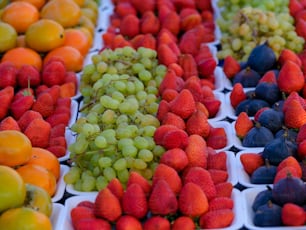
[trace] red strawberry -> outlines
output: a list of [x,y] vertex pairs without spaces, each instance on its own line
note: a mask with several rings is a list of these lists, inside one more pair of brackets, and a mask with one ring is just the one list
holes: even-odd
[[197,62],[198,70],[201,77],[204,78],[209,76],[213,74],[216,68],[217,64],[216,60],[212,57],[213,58],[202,59],[202,60]]
[[183,54],[179,56],[178,62],[180,66],[181,66],[183,70],[183,74],[182,77],[186,80],[193,76],[198,76],[197,64],[196,63],[194,57],[190,54]]
[[233,56],[229,55],[224,58],[223,70],[225,74],[228,79],[232,79],[241,69],[241,67],[239,63]]
[[135,217],[139,219],[140,219],[146,216],[148,209],[148,204],[146,198],[145,192],[143,190],[141,186],[135,183],[136,184],[130,184],[127,188],[122,197],[122,202],[121,200],[122,206],[122,211],[127,214]]
[[196,110],[200,110],[201,111],[208,117],[209,115],[209,111],[208,110],[203,103],[199,102],[196,102]]
[[143,14],[147,11],[154,11],[155,9],[155,3],[156,5],[155,1],[151,0],[132,0],[131,2],[132,4],[136,9],[139,13]]
[[303,88],[305,82],[303,73],[301,69],[295,62],[291,61],[286,61],[282,67],[281,68],[278,75],[277,82],[279,89],[283,92],[288,94],[294,91],[298,92],[299,91]]
[[[178,77],[182,77],[183,75],[184,70],[183,70],[182,66],[178,63],[173,63],[168,66],[168,71],[169,69],[173,70]],[[181,56],[180,54],[179,58]]]
[[195,101],[197,102],[201,101],[204,96],[205,91],[203,89],[201,85],[200,78],[199,80],[198,76],[191,76],[185,81],[184,88],[189,90],[193,96]]
[[173,63],[177,63],[178,61],[178,56],[174,53],[172,51],[168,44],[161,44],[159,45],[158,46],[157,51],[159,55],[158,56],[158,60],[160,64],[164,64],[164,65],[168,66]]
[[182,186],[182,182],[176,170],[171,167],[166,165],[162,163],[161,163],[156,167],[152,180],[152,186],[154,187],[156,183],[160,180],[165,180],[169,185],[169,186],[174,193],[177,194],[178,194]]
[[277,171],[273,181],[273,184],[275,184],[282,179],[287,178],[288,174],[290,174],[290,176],[298,178],[302,178],[298,176],[301,176],[299,175],[298,174],[296,168],[291,166],[286,166],[281,169]]
[[187,216],[194,217],[198,217],[208,211],[208,201],[206,196],[202,189],[201,190],[200,186],[192,182],[187,182],[189,183],[184,184],[180,192],[179,197],[179,209],[181,213]]
[[82,206],[77,206],[73,208],[72,208],[70,212],[71,222],[72,220],[72,224],[75,228],[77,226],[77,222],[83,219],[91,219],[95,218],[95,216],[93,210],[90,208]]
[[213,3],[209,0],[195,0],[196,7],[201,10],[203,11],[205,10],[209,11],[213,11],[212,4]]
[[[161,96],[163,101],[169,102],[176,98],[178,95],[178,91],[177,91],[174,89],[168,88],[164,90]],[[169,109],[167,105],[168,111]],[[167,104],[168,106],[168,103]]]
[[54,85],[60,85],[64,83],[65,82],[66,70],[64,63],[60,61],[56,60],[52,60],[45,65],[44,66],[42,70],[42,83],[50,87]]
[[201,111],[200,110],[196,110],[188,119],[186,123],[186,130],[189,135],[196,134],[201,136],[205,138],[208,137],[208,136],[210,132],[210,127],[207,116]]
[[135,8],[132,4],[131,2],[125,2],[121,1],[117,3],[114,9],[115,13],[120,17],[122,18],[123,17],[128,14],[132,14],[137,15],[137,12]]
[[183,88],[184,84],[184,82],[182,78],[178,77],[174,71],[175,70],[168,70],[165,75],[159,87],[159,94],[162,95],[164,91],[164,90],[169,89],[173,89],[177,91],[178,92]]
[[54,106],[55,102],[54,102],[52,97],[50,93],[46,92],[42,92],[44,93],[39,94],[37,98],[32,107],[32,110],[40,113],[43,117],[44,118],[46,118],[53,114],[54,110]]
[[56,102],[56,106],[64,106],[68,108],[72,107],[71,106],[72,100],[71,98],[58,98]]
[[171,112],[169,112],[165,114],[162,120],[161,124],[164,125],[173,125],[180,129],[184,130],[186,128],[185,121],[179,116]]
[[251,120],[246,112],[241,112],[238,116],[235,122],[234,127],[236,134],[237,137],[241,139],[243,139],[249,131],[250,129],[254,127],[253,121]]
[[107,188],[117,197],[118,197],[119,201],[121,199],[124,193],[124,189],[122,184],[121,183],[118,178],[114,178],[108,183]]
[[192,218],[188,216],[178,216],[180,217],[176,218],[172,224],[171,230],[192,230],[196,229],[196,226]]
[[305,224],[306,220],[305,213],[304,209],[300,206],[296,204],[292,203],[285,203],[283,207],[281,212],[281,216],[282,222],[285,226],[302,226]]
[[32,87],[36,87],[40,85],[41,80],[40,73],[38,70],[38,69],[31,65],[24,65],[22,66],[21,66],[17,73],[16,77],[17,81],[19,87],[23,88]]
[[159,179],[154,185],[154,186],[150,195],[148,203],[149,203],[149,207],[150,213],[151,211],[153,215],[160,215],[164,216],[169,215],[176,213],[176,212],[178,208],[178,204],[175,193],[172,191],[169,185],[165,180],[161,179]]
[[0,131],[3,130],[14,130],[21,131],[19,126],[16,120],[11,116],[8,116],[4,118],[0,123]]
[[127,180],[127,185],[125,186],[129,187],[128,186],[135,183],[140,185],[146,194],[150,193],[151,189],[151,185],[150,184],[142,175],[135,171],[131,171],[129,177],[128,182]]
[[162,121],[163,117],[169,112],[169,103],[165,100],[161,100],[159,104],[158,109],[156,116],[159,121]]
[[290,166],[295,168],[297,173],[298,177],[302,177],[302,169],[300,165],[298,160],[294,157],[292,156],[290,156],[281,161],[277,167],[277,171],[279,171],[285,167]]
[[259,81],[258,83],[265,82],[270,83],[277,84],[277,79],[275,73],[275,71],[271,70],[269,71],[267,71],[262,77]]
[[0,112],[0,120],[7,116],[12,100],[13,102],[14,94],[14,88],[11,86],[4,87],[6,88],[0,90],[0,99],[1,103]]
[[42,119],[43,118],[41,114],[38,112],[31,110],[27,110],[26,112],[22,114],[22,115],[18,120],[18,124],[21,130],[24,131],[30,122],[35,119],[38,118]]
[[190,8],[195,9],[195,4],[194,0],[173,0],[174,5],[177,10],[180,11],[184,9],[185,8]]
[[169,132],[170,131],[174,130],[178,130],[178,128],[176,126],[172,125],[162,125],[158,127],[157,128],[154,133],[154,140],[157,145],[162,145],[165,134]]
[[107,230],[111,230],[112,228],[110,224],[110,223],[105,220],[98,218],[86,218],[88,219],[83,219],[78,221],[76,225],[75,230],[84,230],[88,229],[93,230],[102,230],[100,229]]
[[227,144],[228,138],[227,140],[227,135],[224,128],[222,127],[211,127],[208,137],[206,139],[207,146],[211,147],[215,149],[220,149],[224,148]]
[[235,83],[232,90],[230,93],[230,102],[232,106],[234,109],[238,106],[240,102],[244,101],[247,97],[245,91],[244,93],[243,87],[241,83]]
[[37,147],[46,148],[49,144],[49,140],[51,129],[51,127],[49,123],[42,119],[37,118],[37,119],[32,120],[28,125],[24,131],[24,133],[30,140],[32,144],[32,146]]
[[256,153],[245,153],[240,155],[240,161],[243,167],[243,168],[248,175],[252,175],[253,172],[259,167],[264,165],[264,160],[262,156],[260,154]]
[[186,89],[182,89],[177,98],[174,99],[170,104],[170,111],[178,115],[182,118],[185,119],[189,117],[195,110],[195,102],[193,97],[190,91]]
[[177,128],[176,130],[171,130],[166,132],[163,137],[161,145],[167,149],[178,148],[185,148],[188,144],[188,134],[183,130]]
[[64,136],[60,136],[56,137],[50,137],[49,140],[49,147],[54,146],[61,146],[65,148],[65,149],[67,148],[67,144],[66,139]]
[[305,124],[301,126],[297,134],[296,141],[298,143],[299,143],[306,139],[306,124]]
[[[294,100],[287,101],[286,106],[287,107],[283,107],[284,113],[284,124],[289,128],[299,128],[306,123],[306,112],[299,101],[295,100]],[[298,114],[300,116],[295,116]]]
[[67,149],[62,146],[50,146],[46,149],[48,150],[54,154],[55,156],[59,158],[65,156],[66,154]]
[[230,198],[232,194],[233,186],[230,182],[221,182],[223,183],[219,183],[215,185],[216,193],[216,197],[228,197]]
[[76,205],[79,207],[85,207],[93,209],[94,207],[94,202],[87,200],[85,200],[80,202]]
[[10,62],[5,62],[7,61],[0,63],[0,77],[1,75],[0,82],[0,89],[2,89],[8,86],[15,87],[16,85],[16,79],[17,71],[18,71],[16,67]]
[[186,31],[193,28],[198,25],[201,24],[202,20],[200,13],[194,8],[183,8],[180,12],[179,17],[180,15],[180,30],[185,31]]
[[219,99],[210,97],[209,98],[207,97],[208,98],[204,98],[200,101],[204,104],[207,109],[209,113],[209,118],[214,118],[217,114],[219,111],[221,105],[221,101]]
[[166,164],[167,165],[173,168],[178,172],[184,169],[188,164],[188,158],[184,150],[183,150],[179,148],[175,148],[168,150],[165,152],[163,154],[160,159],[160,163]]
[[158,35],[157,34],[160,28],[160,22],[156,15],[152,12],[154,11],[146,11],[142,16],[140,22],[140,31],[142,34],[146,34],[149,33],[154,35]]
[[73,82],[76,88],[78,87],[79,80],[77,75],[76,72],[72,71],[66,71],[65,80],[66,84],[68,82]]
[[131,14],[123,17],[120,24],[120,33],[124,36],[132,38],[140,33],[140,19],[135,15]]
[[46,120],[51,126],[52,127],[53,127],[60,124],[65,124],[67,126],[69,122],[70,118],[68,114],[64,113],[60,113],[56,114],[53,114],[49,116]]
[[122,211],[119,199],[107,188],[104,188],[98,192],[97,196],[95,200],[94,213],[97,217],[100,217],[110,221],[114,221],[118,219],[121,215]]
[[298,12],[304,9],[303,5],[299,2],[301,1],[295,0],[290,0],[289,3],[289,5],[288,6],[290,15],[294,17]]
[[180,31],[180,18],[177,12],[175,11],[170,11],[170,12],[166,14],[164,18],[160,21],[161,23],[161,28],[163,28],[169,30],[173,35],[177,35]]
[[214,169],[227,170],[227,156],[225,152],[223,151],[219,151],[221,152],[208,152],[207,164],[207,168],[210,169]]
[[234,205],[234,202],[232,198],[226,197],[215,197],[215,198],[209,201],[209,211],[217,210],[222,209],[233,209]]
[[206,147],[206,141],[200,136],[196,134],[192,134],[194,135],[190,135],[188,139],[188,144],[185,150],[188,160],[188,166],[197,166],[205,168],[207,167],[207,156],[208,156]]
[[[60,98],[61,88],[62,85],[61,86],[57,85],[53,85],[55,86],[52,86],[47,89],[46,90],[45,92],[49,93],[51,96],[53,100],[54,104],[57,104],[58,99]],[[65,84],[65,83],[63,84],[64,86]]]
[[66,129],[66,125],[62,124],[58,124],[60,125],[57,125],[51,128],[50,137],[50,138],[60,136],[65,136]]
[[159,216],[152,216],[144,221],[143,226],[143,230],[170,230],[170,224],[169,220],[163,217]]
[[170,32],[171,31],[165,28],[161,28],[161,29],[158,34],[157,37],[158,44],[164,44],[177,43],[178,39],[174,34]]
[[302,141],[298,144],[298,146],[297,153],[299,158],[302,159],[304,159],[306,156],[306,139]]
[[229,176],[227,171],[223,170],[215,169],[208,169],[208,173],[209,172],[214,183],[215,184],[216,184],[227,181],[228,177]]
[[213,199],[216,195],[216,193],[215,186],[210,174],[206,169],[199,167],[190,167],[187,172],[184,176],[183,181],[184,184],[191,182],[197,184],[202,190],[206,196],[208,200],[209,200]]
[[34,97],[31,95],[26,95],[22,97],[21,97],[16,100],[13,101],[10,106],[10,110],[13,117],[17,120],[27,111],[31,109],[33,104],[34,104]]
[[300,66],[301,68],[302,64],[301,60],[297,54],[292,51],[293,50],[287,49],[286,48],[282,50],[280,54],[278,59],[278,63],[282,66],[283,66],[285,62],[289,60],[294,62],[299,66]]
[[234,214],[233,210],[229,209],[219,209],[221,210],[217,210],[209,211],[201,216],[199,222],[201,228],[206,229],[211,229],[224,228],[229,227],[232,223],[234,219],[235,214]]
[[132,216],[128,215],[123,215],[121,216],[120,216],[118,220],[117,220],[115,225],[116,229],[117,230],[143,230],[141,222],[136,218]]

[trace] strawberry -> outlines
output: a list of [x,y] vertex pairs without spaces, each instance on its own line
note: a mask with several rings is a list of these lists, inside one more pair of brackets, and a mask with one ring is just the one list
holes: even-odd
[[[260,115],[266,110],[270,109],[270,107],[263,107],[258,110],[257,111],[254,116],[254,117],[255,125],[257,121],[258,123]],[[241,123],[243,123],[242,121]],[[237,134],[237,131],[236,132]],[[243,137],[242,138],[243,140]]]
[[302,169],[300,165],[298,160],[294,157],[292,156],[288,156],[288,157],[281,161],[277,167],[277,171],[279,171],[285,167],[290,166],[295,168],[297,173],[298,177],[302,177]]
[[50,137],[49,140],[49,147],[54,146],[61,146],[65,148],[67,148],[67,144],[66,139],[64,136],[59,136],[57,137]]
[[[286,106],[287,107],[283,107],[284,113],[284,124],[289,128],[299,128],[306,123],[306,112],[299,101],[295,100],[294,100],[287,101]],[[295,116],[298,114],[300,116]]]
[[203,103],[199,102],[196,102],[196,110],[199,110],[203,112],[206,116],[207,118],[209,115],[209,111],[208,110]]
[[76,225],[75,230],[84,230],[88,229],[95,230],[102,230],[100,229],[107,230],[111,230],[112,228],[110,224],[110,223],[105,220],[98,218],[88,218],[86,219],[82,219],[78,221]]
[[215,184],[221,183],[222,182],[226,182],[228,178],[228,176],[229,176],[227,171],[223,170],[215,169],[208,169],[208,173],[209,172],[214,183]]
[[34,104],[34,97],[31,95],[26,95],[22,97],[21,97],[16,100],[13,101],[10,106],[10,111],[13,117],[17,120],[27,111],[31,109],[33,104]]
[[173,63],[177,63],[178,61],[178,56],[174,53],[172,51],[168,44],[159,44],[157,48],[158,56],[158,60],[160,64],[164,64],[164,65],[168,66]]
[[148,194],[149,194],[151,190],[151,186],[150,184],[142,175],[135,171],[131,171],[127,182],[127,188],[130,185],[135,183],[136,184],[140,185],[145,193]]
[[295,0],[290,0],[289,3],[289,5],[288,6],[290,15],[294,17],[297,13],[304,9],[303,5],[299,2],[301,1]]
[[49,123],[42,119],[36,118],[30,122],[24,131],[24,133],[30,140],[32,144],[32,146],[37,147],[46,148],[49,144],[49,140],[51,129],[51,127]]
[[67,149],[62,146],[50,146],[46,148],[48,149],[46,150],[48,150],[54,154],[55,156],[59,158],[65,156],[66,154]]
[[68,114],[64,113],[59,113],[57,114],[53,114],[48,117],[47,117],[46,121],[52,126],[50,127],[53,127],[60,124],[65,124],[67,126],[69,122],[70,118]]
[[165,152],[163,154],[160,159],[160,163],[162,163],[167,165],[173,168],[178,172],[184,169],[188,164],[188,158],[185,151],[179,148],[174,148],[169,150],[168,150]]
[[205,138],[208,137],[208,136],[210,132],[210,127],[207,116],[201,111],[200,110],[196,110],[188,119],[186,123],[186,130],[189,135],[197,134]]
[[162,163],[160,163],[156,168],[153,175],[152,182],[152,186],[154,187],[156,183],[160,180],[165,180],[169,185],[169,186],[174,193],[177,194],[178,194],[182,186],[182,182],[176,170],[169,166]]
[[222,209],[233,209],[234,205],[234,202],[232,198],[226,197],[215,197],[215,198],[209,201],[209,211],[217,210]]
[[46,63],[43,67],[41,75],[42,79],[42,83],[50,87],[54,85],[60,85],[64,83],[65,82],[66,70],[64,63],[60,61],[56,60],[51,60],[50,62]]
[[38,69],[31,65],[24,65],[22,66],[21,66],[16,75],[17,83],[20,88],[24,88],[31,87],[31,88],[36,87],[40,85],[41,79],[40,73],[38,70]]
[[118,178],[114,178],[108,183],[107,187],[120,201],[124,193],[124,189],[122,184],[121,183]]
[[292,177],[301,178],[301,175],[298,175],[298,173],[295,167],[291,166],[286,166],[281,169],[277,171],[273,181],[273,184],[275,184],[282,179],[287,178],[287,177],[289,173]]
[[188,139],[188,144],[185,149],[186,154],[188,159],[188,166],[197,166],[205,168],[207,167],[207,156],[208,156],[206,147],[206,141],[200,136],[196,134],[192,134],[194,135],[190,135]]
[[169,220],[163,217],[159,216],[152,216],[144,221],[143,226],[143,230],[170,230],[170,224]]
[[158,34],[157,36],[157,40],[158,44],[164,44],[177,43],[178,39],[172,32],[171,34],[171,31],[165,28],[161,28],[161,29]]
[[247,113],[243,111],[238,116],[235,122],[234,127],[236,134],[237,137],[241,139],[243,139],[250,130],[251,129],[254,127],[253,121],[250,119]]
[[229,97],[230,95],[230,102],[232,106],[234,109],[238,106],[240,102],[244,101],[247,97],[246,93],[244,92],[243,87],[241,83],[237,83],[235,84],[234,85],[232,91],[231,90]]
[[229,227],[232,223],[234,219],[234,214],[233,210],[229,209],[219,209],[221,210],[217,210],[209,211],[201,216],[199,220],[200,227],[204,229],[211,229],[224,228]]
[[230,182],[221,182],[223,183],[219,183],[215,185],[216,193],[216,197],[228,197],[230,198],[232,194],[233,186]]
[[67,127],[63,124],[58,124],[60,125],[57,125],[51,128],[50,137],[50,138],[55,137],[61,136],[65,136],[66,128]]
[[42,92],[44,93],[39,94],[37,98],[32,107],[32,110],[38,112],[42,115],[43,118],[47,118],[48,117],[52,114],[53,114],[54,110],[54,102],[52,97],[50,93],[46,92]]
[[276,76],[275,71],[271,70],[266,72],[265,73],[259,81],[258,83],[262,83],[263,82],[277,84],[277,80]]
[[16,120],[11,116],[8,116],[4,118],[0,123],[0,131],[3,130],[14,130],[21,131],[19,126]]
[[147,11],[141,16],[140,23],[140,31],[142,34],[146,34],[149,33],[153,35],[157,35],[158,32],[160,28],[160,22],[156,15],[152,12],[154,11]]
[[126,1],[124,2],[120,1],[119,3],[118,1],[118,5],[117,3],[114,9],[114,12],[121,18],[122,18],[127,15],[130,14],[137,15],[137,11],[134,6],[133,6],[131,2],[126,2]]
[[208,211],[208,201],[206,196],[200,186],[192,182],[186,182],[188,183],[184,184],[179,194],[179,200],[178,198],[179,205],[179,209],[183,215],[189,216],[192,217],[198,217]]
[[23,113],[21,117],[19,118],[17,122],[18,122],[19,128],[20,126],[21,131],[24,131],[28,125],[31,121],[37,118],[41,119],[43,118],[41,114],[38,112],[31,110],[27,110],[27,111]]
[[240,161],[243,167],[243,168],[247,174],[251,176],[254,171],[261,166],[265,165],[264,164],[264,160],[261,154],[255,153],[245,153],[240,155]]
[[176,126],[172,125],[162,125],[158,127],[157,127],[154,133],[154,137],[153,135],[154,140],[157,145],[162,145],[165,134],[171,131],[175,130],[179,130]]
[[16,85],[16,79],[17,71],[18,71],[16,67],[15,67],[13,63],[5,61],[5,62],[0,63],[0,77],[1,75],[0,82],[0,89],[2,89],[8,86],[15,87]]
[[124,16],[122,20],[121,21],[119,29],[120,29],[120,33],[124,36],[131,38],[139,34],[140,32],[140,19],[135,15],[132,14]]
[[233,56],[229,55],[224,58],[223,70],[225,75],[228,79],[232,79],[241,69],[241,67],[239,63]]
[[[53,100],[54,104],[54,106],[57,102],[57,101],[60,97],[60,86],[58,85],[54,85],[50,87],[49,87],[44,91],[41,92],[46,92],[50,94]],[[39,94],[36,95],[39,96]]]
[[179,116],[171,112],[169,112],[165,114],[162,120],[161,124],[164,125],[173,125],[177,127],[179,129],[185,130],[184,129],[186,128],[185,121]]
[[178,35],[178,34],[180,31],[180,18],[177,12],[175,11],[170,11],[170,12],[166,14],[164,18],[161,21],[160,19],[161,27],[162,28],[169,30],[173,35]]
[[178,92],[174,89],[169,88],[164,90],[163,91],[163,92],[161,96],[163,101],[169,102],[176,98],[178,96]]
[[222,127],[211,127],[208,137],[206,139],[207,146],[211,147],[215,149],[220,149],[224,148],[227,144],[228,138],[227,140],[227,135],[224,128]]
[[196,7],[201,10],[203,11],[205,10],[209,11],[213,11],[212,2],[209,0],[195,0]]
[[188,134],[183,130],[177,128],[176,130],[171,130],[166,132],[163,137],[161,145],[167,149],[168,150],[174,148],[185,148],[188,144]]
[[155,9],[155,4],[156,4],[154,0],[132,0],[131,2],[132,4],[135,8],[140,14],[144,14],[147,11],[154,11]]
[[197,184],[202,190],[206,196],[208,200],[209,200],[213,199],[216,195],[216,192],[214,183],[210,174],[206,169],[199,167],[195,166],[197,167],[192,167],[188,169],[187,173],[184,175],[183,182],[185,184],[191,182]]
[[180,217],[176,218],[172,224],[171,230],[192,230],[196,229],[196,226],[192,218],[188,216],[178,216]]
[[67,114],[69,118],[70,116],[71,118],[71,108],[69,108],[65,106],[56,106],[54,112],[53,110],[53,114],[62,114],[60,113]]
[[305,223],[306,222],[306,218],[304,209],[300,206],[296,204],[292,203],[285,203],[281,211],[281,215],[282,223],[286,226],[291,226],[289,227],[296,226],[303,226]]
[[174,71],[175,70],[170,70],[168,69],[159,87],[159,94],[162,95],[164,91],[164,90],[169,89],[173,89],[177,91],[178,92],[183,88],[184,82],[182,78],[178,77]]
[[121,215],[122,211],[119,199],[106,187],[98,192],[97,196],[95,200],[94,212],[95,216],[103,218],[109,221],[114,221],[118,219]]
[[195,9],[195,4],[194,0],[173,0],[174,5],[177,11],[179,11],[179,12],[185,8],[188,8]]
[[208,169],[212,169],[227,170],[227,156],[225,152],[223,151],[219,151],[221,152],[215,152],[213,153],[209,152],[207,160],[207,167]]
[[193,76],[198,76],[197,64],[196,63],[194,57],[190,54],[183,54],[179,56],[178,61],[179,65],[181,66],[183,70],[183,74],[182,76],[184,80],[186,80]]
[[164,216],[168,215],[175,214],[178,208],[178,204],[175,193],[172,191],[169,185],[165,180],[161,179],[159,179],[154,185],[148,201],[150,213],[151,211],[153,215],[160,215]]
[[216,116],[219,111],[221,105],[221,101],[219,99],[210,97],[208,98],[203,98],[201,101],[205,106],[207,108],[209,115],[208,119],[209,118],[213,118],[216,117]]
[[65,83],[69,82],[73,82],[76,88],[78,87],[79,80],[77,74],[73,71],[66,71],[65,78]]
[[65,82],[67,83],[63,83],[60,87],[60,97],[64,98],[67,97],[71,97],[75,96],[76,92],[76,87],[74,83],[72,82]]
[[287,60],[281,68],[278,75],[277,82],[279,89],[283,92],[289,94],[293,91],[297,91],[296,92],[300,91],[303,87],[305,82],[303,73],[301,69],[295,62]]
[[195,27],[196,26],[201,24],[202,20],[200,13],[194,8],[183,8],[180,12],[179,14],[180,18],[180,30],[185,31],[186,31]]
[[128,215],[123,215],[119,217],[120,218],[116,221],[115,228],[117,230],[143,230],[141,222],[136,218],[134,216]]
[[6,117],[9,111],[10,106],[12,101],[13,101],[14,95],[14,88],[12,86],[8,86],[3,89],[0,90],[0,99],[1,103],[0,112],[0,120],[1,120],[5,117]]
[[94,207],[94,202],[87,200],[83,200],[85,201],[82,201],[77,204],[77,207],[85,207],[93,209]]
[[122,205],[122,210],[125,214],[133,216],[139,219],[140,219],[146,216],[148,209],[148,204],[147,202],[145,193],[140,185],[135,183],[136,184],[130,184],[127,188],[122,197],[121,203]]
[[300,159],[304,159],[306,156],[306,139],[302,141],[298,144],[297,154]]
[[191,76],[185,81],[184,88],[190,91],[194,98],[195,102],[200,102],[205,95],[204,94],[205,92],[202,87],[199,79],[198,76]]
[[283,112],[285,113],[288,107],[292,107],[291,106],[290,104],[292,100],[295,100],[299,102],[303,108],[304,109],[306,109],[306,103],[305,99],[298,94],[299,93],[294,91],[290,93],[288,97],[287,97],[283,103]]
[[195,113],[195,102],[193,97],[190,91],[186,89],[182,89],[179,94],[174,100],[170,102],[170,111],[178,115],[182,118],[185,119],[189,117],[194,111]]
[[294,62],[295,63],[299,66],[301,67],[302,65],[301,59],[299,57],[296,53],[289,49],[286,49],[286,48],[282,50],[280,54],[278,59],[278,63],[282,66],[283,66],[285,62],[289,60]]
[[73,208],[72,208],[70,212],[71,222],[75,229],[76,227],[78,222],[83,219],[91,219],[95,218],[95,216],[93,210],[90,208],[81,206],[77,206]]
[[64,106],[68,108],[72,107],[71,106],[71,103],[72,99],[70,98],[58,98],[56,101],[56,106]]
[[[173,63],[168,66],[168,70],[171,69],[169,70],[173,70],[178,77],[182,77],[184,73],[184,71],[182,65],[178,63]],[[181,54],[179,57],[182,56]]]
[[203,59],[202,60],[197,62],[198,70],[201,77],[204,78],[209,76],[213,74],[216,68],[217,64],[216,60],[212,57],[211,58]]

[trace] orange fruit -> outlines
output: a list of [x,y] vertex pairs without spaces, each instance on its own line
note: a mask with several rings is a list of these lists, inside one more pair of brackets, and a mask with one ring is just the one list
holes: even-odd
[[63,29],[62,25],[55,21],[48,19],[40,19],[40,20],[32,24],[28,29],[25,34],[25,37],[26,45],[31,48],[39,52],[47,52],[58,47],[63,45],[65,38],[64,27]]
[[16,43],[18,34],[17,33],[14,27],[9,24],[10,23],[0,22],[0,35],[1,33],[0,40],[0,53],[6,52],[6,51],[16,47],[17,44]]
[[76,3],[81,7],[84,5],[85,1],[86,0],[74,0],[75,4]]
[[54,154],[47,150],[42,148],[36,147],[32,147],[32,154],[30,160],[26,163],[29,164],[39,165],[47,169],[55,176],[56,180],[58,180],[60,176],[60,163],[58,159]]
[[32,147],[31,143],[29,139],[26,135],[21,132],[14,130],[3,130],[5,131],[0,131],[0,165],[10,166],[13,167],[24,164],[30,160],[32,153]]
[[41,18],[47,19],[51,19],[56,21],[66,28],[69,27],[73,27],[77,25],[81,16],[81,12],[80,8],[78,4],[72,0],[51,0],[44,5],[41,10]]
[[52,59],[54,58],[60,60],[62,60],[64,63],[67,71],[71,71],[78,72],[82,70],[83,66],[84,57],[82,55],[77,49],[71,46],[62,46],[50,51],[44,58],[43,62],[44,64],[48,62]]
[[87,36],[90,48],[93,44],[93,40],[94,38],[92,34],[89,30],[88,28],[84,27],[75,27],[75,28],[80,30]]
[[22,166],[16,169],[16,170],[23,179],[24,182],[27,183],[35,185],[42,188],[46,190],[51,197],[55,194],[57,185],[55,176],[48,170],[42,166],[33,164],[26,164]]
[[33,5],[39,10],[40,10],[42,6],[46,3],[46,0],[11,0],[11,2],[15,2],[20,1],[27,2]]
[[86,56],[90,48],[90,45],[89,40],[86,34],[82,31],[78,29],[74,28],[68,28],[70,29],[65,29],[65,40],[63,45],[66,46],[71,46],[79,50],[82,55],[85,56]]
[[91,19],[84,15],[81,15],[78,26],[87,28],[90,32],[92,35],[93,37],[95,33],[95,26],[93,22],[92,23]]
[[23,33],[27,30],[30,25],[39,20],[40,15],[38,9],[31,4],[26,2],[21,2],[17,1],[19,2],[13,2],[6,6],[3,11],[1,18],[2,21],[8,23],[14,27],[18,34],[19,33]]
[[23,47],[16,47],[6,52],[3,56],[1,62],[3,62],[8,61],[13,63],[18,69],[22,67],[20,66],[27,65],[31,65],[35,67],[40,71],[42,67],[42,59],[40,55],[34,50],[29,48]]

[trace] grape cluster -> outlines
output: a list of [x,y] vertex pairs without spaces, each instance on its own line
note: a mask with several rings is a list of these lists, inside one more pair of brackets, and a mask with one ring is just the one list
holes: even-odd
[[81,115],[70,129],[76,133],[76,141],[69,146],[70,156],[72,166],[69,172],[64,176],[66,184],[73,184],[75,190],[82,191],[98,191],[105,187],[112,178],[118,178],[123,185],[127,182],[130,170],[139,171],[146,179],[150,180],[161,155],[165,151],[163,147],[155,144],[153,137],[155,130],[160,124],[156,116],[159,104],[158,91],[159,86],[167,70],[165,66],[158,64],[156,51],[142,47],[136,50],[127,46],[113,50],[106,49],[99,53],[92,56],[92,63],[85,66],[82,73],[80,85],[80,89],[83,99],[80,110]]
[[[295,30],[294,21],[293,17],[288,13],[288,0],[268,1],[270,0],[261,1],[251,1],[247,7],[246,5],[246,1],[238,0],[227,1],[223,0],[218,2],[224,8],[221,13],[220,17],[216,20],[222,33],[221,43],[222,49],[217,53],[218,58],[223,59],[227,56],[231,55],[240,61],[246,61],[252,49],[256,46],[265,42],[272,48],[277,57],[283,49],[287,48],[297,53],[302,52],[304,44],[304,39],[298,36]],[[229,6],[229,1],[236,5]],[[256,2],[261,3],[256,6]],[[242,7],[243,8],[235,9],[238,7]]]

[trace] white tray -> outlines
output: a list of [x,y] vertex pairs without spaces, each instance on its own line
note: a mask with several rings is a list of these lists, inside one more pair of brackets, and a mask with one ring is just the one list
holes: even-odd
[[[227,160],[226,165],[227,166],[228,178],[227,182],[230,182],[234,187],[238,182],[238,177],[236,168],[237,168],[236,164],[236,160],[234,152],[228,151],[223,151],[225,152],[227,156]],[[218,152],[220,152],[219,150]]]
[[215,117],[210,118],[207,120],[212,121],[220,121],[226,118],[227,114],[228,110],[227,112],[226,105],[224,95],[223,93],[216,91],[214,91],[214,95],[216,99],[218,99],[221,103],[219,109],[219,110],[215,116]]
[[64,223],[65,213],[65,209],[64,205],[63,205],[59,203],[53,203],[53,208],[52,213],[50,218],[52,225],[53,229],[56,230],[62,229],[63,223]]
[[64,181],[64,175],[68,172],[69,168],[68,166],[64,165],[60,165],[60,176],[57,182],[57,186],[55,194],[51,197],[52,202],[56,202],[63,198],[64,193],[65,191],[66,183]]
[[72,99],[71,102],[71,114],[70,119],[68,125],[68,126],[72,126],[75,122],[77,117],[78,111],[78,103],[77,101]]

